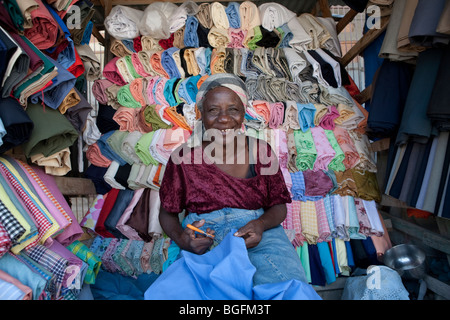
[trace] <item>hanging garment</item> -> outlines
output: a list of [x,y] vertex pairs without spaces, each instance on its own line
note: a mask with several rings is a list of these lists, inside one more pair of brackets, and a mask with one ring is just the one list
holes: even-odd
[[397,46],[397,40],[402,22],[402,19],[404,15],[408,1],[402,0],[398,1],[395,1],[393,5],[392,11],[386,31],[386,34],[384,38],[383,43],[380,49],[379,56],[381,58],[388,59],[392,61],[414,61],[417,57],[419,51],[413,51],[399,50]]
[[448,45],[450,41],[450,37],[445,34],[441,34],[436,31],[440,18],[445,7],[446,1],[442,0],[438,1],[432,6],[427,5],[426,1],[419,0],[413,17],[411,23],[408,35],[410,39],[411,44],[426,47],[436,47]]
[[405,107],[396,139],[396,144],[405,144],[409,141],[413,141],[425,143],[430,136],[432,128],[431,120],[426,114],[432,92],[436,82],[436,77],[440,68],[440,63],[443,53],[442,49],[431,48],[431,49],[421,52],[418,57],[416,66],[406,100]]

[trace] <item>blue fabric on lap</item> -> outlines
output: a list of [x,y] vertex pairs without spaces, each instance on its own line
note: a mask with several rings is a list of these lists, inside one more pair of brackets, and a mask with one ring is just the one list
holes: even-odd
[[241,300],[264,299],[321,299],[311,286],[298,280],[291,280],[282,282],[262,284],[253,287],[253,276],[256,269],[249,260],[245,243],[243,238],[234,236],[235,228],[225,236],[218,246],[202,255],[195,254],[182,250],[182,257],[169,266],[147,290],[144,295],[145,300],[163,300],[167,299],[176,300]]

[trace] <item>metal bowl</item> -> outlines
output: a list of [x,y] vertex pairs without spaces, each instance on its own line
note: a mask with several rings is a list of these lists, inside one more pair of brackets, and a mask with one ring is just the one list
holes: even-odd
[[414,245],[408,244],[401,244],[391,248],[385,252],[384,257],[384,264],[389,267],[397,271],[402,278],[409,279],[421,279],[425,276],[426,270],[426,266],[425,262],[426,256],[424,252],[418,247]]

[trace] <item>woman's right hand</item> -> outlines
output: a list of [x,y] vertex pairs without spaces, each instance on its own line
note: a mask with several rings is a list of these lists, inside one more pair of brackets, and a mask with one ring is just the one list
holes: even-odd
[[[181,236],[182,241],[184,245],[183,244],[183,249],[192,252],[196,254],[204,254],[213,243],[213,239],[197,233],[195,231],[188,228],[185,228]],[[205,219],[201,219],[203,220],[193,222],[192,225],[198,228],[202,227],[205,223]],[[206,232],[210,234],[214,234],[214,230],[207,228]]]

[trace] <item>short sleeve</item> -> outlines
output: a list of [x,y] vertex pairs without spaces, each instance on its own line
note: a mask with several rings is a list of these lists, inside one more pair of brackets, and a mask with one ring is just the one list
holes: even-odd
[[292,200],[288,189],[285,182],[284,177],[282,173],[280,168],[278,168],[278,173],[271,175],[267,175],[265,178],[267,182],[267,195],[265,203],[265,209],[275,205],[286,203],[290,203]]
[[185,195],[186,187],[186,181],[183,169],[182,164],[175,164],[172,160],[170,157],[166,166],[159,193],[161,205],[165,210],[171,213],[180,213],[185,209],[186,205],[186,199]]
[[267,190],[267,195],[264,202],[264,207],[267,208],[279,204],[288,203],[292,202],[290,194],[285,182],[283,174],[279,165],[279,162],[275,152],[274,152],[269,144],[262,140],[259,140],[258,149],[258,160],[257,171],[259,175],[263,176]]

